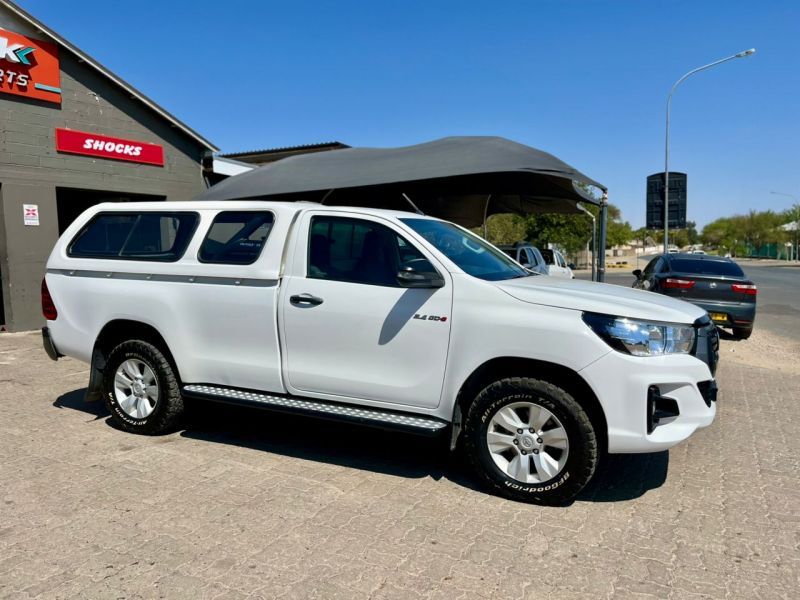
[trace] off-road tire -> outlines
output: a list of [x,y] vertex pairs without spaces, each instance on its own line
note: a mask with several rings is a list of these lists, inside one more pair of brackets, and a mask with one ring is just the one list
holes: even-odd
[[[183,399],[180,392],[180,386],[173,367],[170,362],[156,346],[142,340],[128,340],[115,347],[109,355],[103,375],[103,394],[106,405],[115,423],[123,430],[134,433],[148,435],[156,435],[168,432],[174,429],[182,416],[184,409]],[[120,406],[114,394],[114,381],[117,370],[121,364],[130,359],[137,359],[147,364],[154,373],[158,384],[158,397],[152,412],[146,417],[138,419],[127,414]]]
[[733,328],[732,332],[734,337],[739,340],[745,340],[749,338],[752,334],[753,328],[751,327],[749,328]]
[[[572,396],[562,389],[546,381],[530,378],[506,378],[493,383],[481,391],[467,410],[464,426],[464,449],[474,471],[485,486],[492,492],[504,497],[524,502],[547,505],[563,505],[571,502],[593,477],[598,461],[598,448],[597,437],[588,415]],[[504,406],[518,402],[531,402],[546,408],[560,421],[567,433],[569,450],[566,462],[562,469],[551,479],[540,483],[522,483],[503,472],[492,459],[486,439],[486,434],[492,418]]]

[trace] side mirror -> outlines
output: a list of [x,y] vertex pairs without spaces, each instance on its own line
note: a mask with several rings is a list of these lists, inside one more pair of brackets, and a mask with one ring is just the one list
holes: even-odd
[[641,279],[642,277],[642,271],[641,269],[637,269],[632,272],[632,273],[635,278],[636,276],[636,279]]
[[415,259],[407,262],[402,265],[396,276],[397,283],[402,287],[409,288],[442,288],[445,284],[445,280],[435,269],[428,260],[424,259]]
[[573,263],[568,263],[568,265],[567,266],[572,270],[576,269],[576,265]]

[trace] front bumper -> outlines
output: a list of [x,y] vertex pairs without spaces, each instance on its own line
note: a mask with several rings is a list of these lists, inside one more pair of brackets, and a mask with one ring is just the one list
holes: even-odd
[[[581,371],[581,375],[595,392],[604,411],[608,428],[608,453],[641,453],[665,450],[685,440],[697,430],[712,424],[716,413],[716,385],[708,365],[692,355],[673,355],[657,357],[634,357],[614,351],[607,354]],[[657,387],[660,396],[674,400],[679,412],[677,416],[662,419],[648,434],[652,417],[648,397],[653,387]]]
[[58,352],[53,341],[48,327],[42,327],[42,335],[43,347],[49,358],[56,361],[63,355]]

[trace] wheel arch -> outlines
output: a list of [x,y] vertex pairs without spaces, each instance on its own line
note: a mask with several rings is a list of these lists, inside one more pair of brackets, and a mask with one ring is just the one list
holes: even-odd
[[469,375],[459,390],[454,407],[453,422],[460,430],[462,417],[481,390],[493,382],[508,377],[530,377],[547,381],[565,390],[583,407],[595,429],[600,450],[604,453],[607,449],[608,427],[604,412],[597,395],[579,373],[568,367],[554,363],[539,360],[514,357],[498,357],[484,362]]
[[179,381],[181,381],[180,372],[168,344],[161,333],[153,325],[139,321],[126,319],[114,319],[105,324],[95,340],[92,352],[90,379],[86,394],[86,400],[97,400],[102,398],[102,373],[105,368],[108,357],[113,348],[125,341],[135,339],[147,342],[155,346],[161,350],[173,368]]

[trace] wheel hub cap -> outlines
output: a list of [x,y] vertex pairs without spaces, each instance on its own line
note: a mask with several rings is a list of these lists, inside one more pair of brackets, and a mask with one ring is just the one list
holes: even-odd
[[517,402],[502,407],[492,418],[487,429],[486,440],[490,454],[495,464],[503,474],[523,483],[543,483],[556,477],[563,469],[568,458],[569,444],[567,433],[559,419],[545,408],[533,402]]
[[121,364],[115,373],[114,386],[114,396],[121,409],[130,417],[140,419],[148,417],[153,411],[158,400],[159,391],[156,377],[152,368],[143,361],[138,359],[128,359]]

